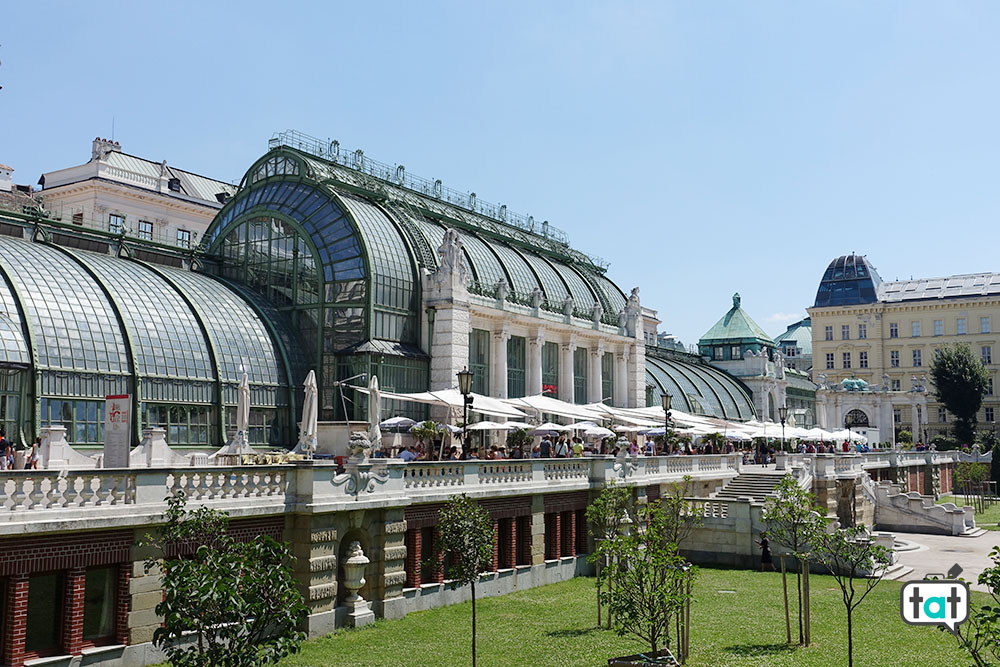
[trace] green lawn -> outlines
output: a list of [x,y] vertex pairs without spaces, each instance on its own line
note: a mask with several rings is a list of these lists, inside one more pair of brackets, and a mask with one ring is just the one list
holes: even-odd
[[[687,665],[710,667],[754,665],[783,666],[846,666],[846,636],[844,611],[836,581],[829,576],[812,576],[813,645],[808,648],[786,647],[780,574],[743,571],[703,569],[695,584],[695,601],[692,608],[691,657]],[[480,665],[594,666],[604,664],[609,656],[633,654],[646,648],[637,642],[597,628],[593,578],[579,578],[566,582],[478,601]],[[469,665],[471,604],[466,603],[408,615],[399,621],[380,621],[359,630],[347,630],[304,644],[302,652],[280,663],[286,666],[310,666],[339,665],[373,666]],[[899,617],[899,582],[882,582],[855,614],[855,664],[860,666],[967,665],[952,636],[931,627],[906,626]]]
[[[985,512],[977,511],[975,515],[976,526],[987,530],[996,531],[1000,531],[1000,506],[1000,502],[995,502],[987,507]],[[942,495],[937,503],[951,502],[960,507],[967,505],[965,497],[961,496]]]

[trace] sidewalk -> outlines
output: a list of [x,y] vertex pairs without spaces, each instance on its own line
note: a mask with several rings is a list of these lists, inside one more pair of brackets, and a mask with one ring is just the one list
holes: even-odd
[[974,590],[984,591],[988,589],[976,583],[979,575],[984,569],[992,565],[989,553],[995,545],[1000,545],[1000,532],[988,532],[978,537],[962,537],[941,535],[897,532],[896,537],[920,545],[918,550],[898,552],[898,563],[915,568],[907,580],[923,579],[928,573],[946,574],[956,563],[964,569],[960,576],[966,580]]

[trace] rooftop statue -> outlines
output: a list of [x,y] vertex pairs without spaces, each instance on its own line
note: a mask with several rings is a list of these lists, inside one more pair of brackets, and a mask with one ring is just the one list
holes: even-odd
[[733,300],[733,308],[736,309],[741,307],[741,298],[739,293],[737,292],[738,293],[734,293],[732,300]]
[[464,257],[463,245],[458,230],[449,227],[445,232],[441,246],[438,248],[439,264],[435,277],[438,282],[443,282],[448,277],[457,273],[459,281],[463,284],[467,281],[468,271]]

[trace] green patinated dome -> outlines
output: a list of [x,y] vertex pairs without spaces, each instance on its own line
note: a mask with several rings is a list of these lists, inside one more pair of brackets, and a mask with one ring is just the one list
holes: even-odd
[[770,347],[776,346],[773,339],[760,327],[753,320],[742,308],[740,295],[736,293],[733,297],[733,307],[711,328],[699,339],[698,346],[709,346],[723,344],[751,344],[756,343]]

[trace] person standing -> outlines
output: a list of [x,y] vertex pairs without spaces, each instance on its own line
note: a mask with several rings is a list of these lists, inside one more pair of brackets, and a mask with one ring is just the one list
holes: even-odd
[[547,435],[543,436],[539,448],[539,458],[552,458],[552,444]]
[[582,457],[583,449],[583,445],[582,441],[579,437],[575,437],[573,441],[572,450],[574,458],[578,458]]
[[760,532],[760,539],[757,543],[761,550],[761,572],[763,572],[766,565],[770,571],[774,571],[769,543],[769,541],[766,536],[766,532]]
[[569,447],[566,438],[562,435],[558,440],[556,446],[555,456],[558,458],[568,458]]

